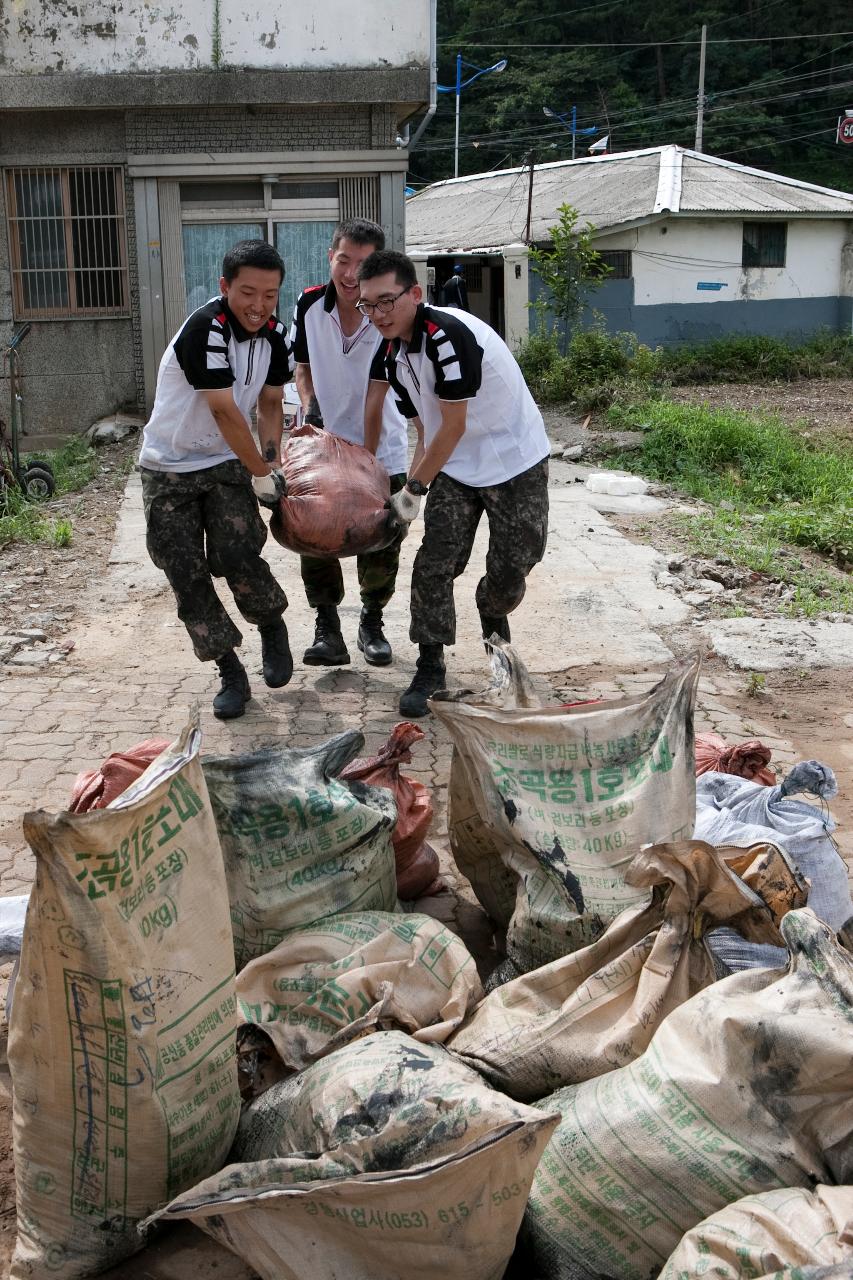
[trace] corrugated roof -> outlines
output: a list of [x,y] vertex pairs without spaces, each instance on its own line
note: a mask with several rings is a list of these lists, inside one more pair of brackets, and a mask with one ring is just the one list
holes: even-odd
[[[547,239],[560,205],[567,202],[580,211],[582,221],[590,221],[598,230],[611,229],[669,212],[676,214],[726,213],[801,216],[811,215],[853,217],[853,195],[774,175],[670,145],[637,151],[534,166],[530,237],[533,242]],[[407,202],[407,246],[410,251],[440,253],[483,251],[524,240],[531,175],[527,167],[463,177],[433,184]]]

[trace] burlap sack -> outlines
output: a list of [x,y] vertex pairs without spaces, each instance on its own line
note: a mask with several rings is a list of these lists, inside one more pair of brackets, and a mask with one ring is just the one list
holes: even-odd
[[401,1032],[378,1033],[334,1053],[291,1080],[275,1085],[245,1112],[229,1167],[170,1204],[158,1217],[190,1219],[245,1260],[265,1280],[424,1280],[463,1275],[468,1280],[501,1280],[512,1251],[533,1171],[557,1118],[513,1101],[494,1091],[439,1046],[419,1044]]
[[436,920],[420,914],[342,913],[294,932],[269,953],[251,962],[238,976],[237,993],[241,1018],[264,1028],[285,1066],[298,1071],[352,1039],[378,1028],[401,1028],[418,1041],[442,1043],[483,995],[475,963],[463,942]]
[[691,837],[694,820],[693,706],[699,667],[698,657],[679,664],[647,695],[568,708],[538,705],[528,676],[513,646],[500,642],[493,652],[494,684],[482,695],[436,695],[429,705],[453,737],[454,749],[449,785],[448,826],[454,858],[493,921],[507,928],[506,951],[517,972],[527,972],[595,941],[619,912],[647,896],[624,881],[627,864],[642,845]]
[[9,1059],[14,1089],[13,1129],[18,1205],[18,1238],[11,1274],[17,1280],[69,1280],[98,1273],[142,1247],[136,1224],[183,1189],[222,1166],[240,1115],[235,1054],[237,1015],[227,889],[215,824],[197,755],[200,735],[194,725],[109,807],[82,814],[33,812],[25,816],[24,829],[37,860],[36,882],[30,899],[9,1035]]
[[704,1219],[745,1196],[785,1187],[812,1189],[817,1183],[844,1184],[853,1179],[853,957],[839,946],[832,932],[808,908],[786,914],[780,928],[791,955],[787,970],[746,970],[715,983],[672,1012],[657,1030],[646,1052],[636,1062],[600,1077],[560,1090],[538,1103],[545,1111],[559,1110],[563,1118],[538,1167],[525,1217],[524,1240],[533,1273],[554,1280],[590,1280],[603,1274],[616,1280],[646,1280],[660,1270],[684,1234]]
[[288,931],[340,912],[366,910],[394,911],[397,903],[394,853],[391,837],[397,815],[392,793],[357,782],[349,784],[337,780],[337,774],[364,746],[363,734],[349,730],[316,747],[301,749],[274,746],[245,755],[204,758],[203,765],[224,856],[230,900],[237,969],[276,946]]
[[[717,850],[699,840],[651,846],[637,854],[625,874],[628,885],[653,890],[649,903],[624,910],[594,944],[510,982],[489,994],[459,1031],[451,1035],[447,1046],[498,1088],[519,1099],[534,1100],[565,1085],[597,1076],[633,1061],[646,1049],[655,1031],[669,1013],[716,979],[714,961],[704,942],[705,932],[727,922],[752,941],[781,945],[782,939],[761,894],[762,876],[755,876],[755,893],[731,871]],[[779,868],[757,847],[741,861],[774,865],[770,889],[775,901],[779,891]],[[793,905],[805,904],[803,887]],[[796,887],[796,873],[790,868],[789,880]]]
[[773,1280],[803,1275],[803,1267],[839,1267],[841,1275],[853,1276],[853,1187],[818,1186],[813,1193],[797,1187],[745,1197],[703,1221],[685,1235],[661,1271],[659,1280],[702,1280],[710,1275],[715,1280]]

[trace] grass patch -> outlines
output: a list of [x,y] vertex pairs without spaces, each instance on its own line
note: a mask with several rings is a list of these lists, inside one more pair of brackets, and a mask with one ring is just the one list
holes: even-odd
[[762,515],[764,532],[782,540],[832,556],[841,567],[853,561],[853,456],[839,451],[813,448],[776,418],[654,400],[612,407],[607,415],[610,426],[646,432],[637,467],[647,476],[673,484],[680,489],[711,504],[729,506],[731,514]]
[[[72,521],[66,517],[52,519],[36,504],[26,501],[17,487],[0,490],[0,546],[15,541],[50,543],[58,547],[70,546],[72,538]],[[71,438],[57,450],[26,455],[23,461],[47,460],[52,467],[56,481],[56,497],[83,489],[98,473],[99,465],[96,453],[83,437],[77,436]]]

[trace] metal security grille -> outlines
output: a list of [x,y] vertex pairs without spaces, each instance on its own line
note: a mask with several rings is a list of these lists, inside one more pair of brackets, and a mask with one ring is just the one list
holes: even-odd
[[16,168],[5,173],[15,319],[50,319],[74,316],[115,316],[128,314],[128,285],[124,191],[122,169],[113,166]]
[[743,268],[758,267],[785,267],[786,258],[787,223],[783,222],[743,222],[742,263]]
[[611,268],[601,272],[607,279],[630,279],[632,275],[632,250],[601,250],[599,254],[599,263],[602,268]]
[[379,222],[379,184],[376,176],[354,176],[340,179],[340,219],[363,218]]

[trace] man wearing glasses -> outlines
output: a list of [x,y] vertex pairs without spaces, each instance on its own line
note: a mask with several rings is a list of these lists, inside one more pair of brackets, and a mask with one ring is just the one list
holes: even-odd
[[403,254],[383,250],[367,257],[359,266],[359,307],[385,339],[374,362],[367,402],[366,430],[375,429],[390,382],[402,413],[414,422],[418,440],[406,485],[390,499],[391,518],[405,531],[416,517],[425,494],[424,535],[412,572],[410,638],[420,647],[416,673],[398,706],[407,718],[428,714],[427,698],[446,686],[444,646],[455,642],[454,581],[467,567],[480,518],[485,511],[490,526],[486,570],[475,591],[483,635],[510,638],[508,615],[522,602],[528,573],[543,557],[547,538],[549,444],[542,419],[509,348],[485,322],[457,309],[425,306],[412,262]]
[[[405,484],[408,455],[407,425],[389,397],[370,434],[365,432],[365,404],[371,365],[381,338],[369,320],[356,309],[359,291],[356,272],[361,261],[385,245],[384,231],[378,224],[360,218],[340,223],[334,231],[329,252],[330,278],[327,284],[306,288],[297,299],[290,336],[296,368],[296,385],[307,420],[348,441],[367,447],[390,473],[392,494]],[[336,666],[350,663],[350,656],[341,631],[338,609],[345,593],[340,561],[301,556],[301,573],[309,605],[316,610],[315,637],[302,659],[308,665]],[[356,643],[370,665],[383,666],[392,662],[392,649],[383,632],[383,611],[393,594],[399,562],[400,537],[387,548],[356,558],[362,607]]]

